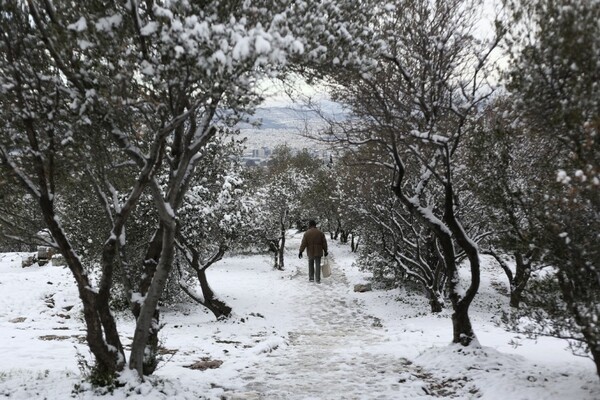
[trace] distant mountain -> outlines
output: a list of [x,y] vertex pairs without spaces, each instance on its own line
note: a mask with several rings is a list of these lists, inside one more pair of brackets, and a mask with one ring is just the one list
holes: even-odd
[[319,117],[315,113],[307,110],[301,110],[284,107],[269,107],[258,109],[255,114],[250,117],[250,121],[258,125],[244,124],[239,125],[241,129],[264,130],[276,129],[281,130],[298,130],[298,126],[304,126],[304,121],[315,120]]
[[[280,106],[262,107],[257,109],[255,114],[250,117],[251,122],[260,122],[260,129],[285,129],[296,130],[303,127],[307,124],[310,126],[319,126],[323,125],[323,118],[314,110],[294,104],[289,106]],[[329,101],[322,101],[319,104],[321,114],[329,119],[341,120],[345,118],[346,113],[339,104]],[[257,129],[249,124],[241,124],[240,129]]]
[[[325,126],[325,122],[317,112],[307,108],[294,105],[286,107],[264,107],[257,109],[255,114],[250,117],[251,123],[239,123],[240,135],[247,138],[248,149],[266,147],[272,149],[278,145],[285,144],[293,148],[300,148],[320,147],[323,143],[311,142],[304,134],[307,128],[315,132]],[[321,104],[321,112],[328,118],[339,120],[345,118],[345,114],[342,109],[337,103],[329,102]]]

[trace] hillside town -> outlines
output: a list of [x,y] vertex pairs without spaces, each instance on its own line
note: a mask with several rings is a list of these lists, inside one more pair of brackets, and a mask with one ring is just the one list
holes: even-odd
[[[264,146],[259,148],[248,148],[242,157],[242,161],[245,166],[250,167],[267,166],[273,154],[274,149]],[[314,158],[322,160],[324,164],[333,162],[333,153],[331,150],[323,149],[312,149],[292,147],[292,153],[295,154],[306,150]]]

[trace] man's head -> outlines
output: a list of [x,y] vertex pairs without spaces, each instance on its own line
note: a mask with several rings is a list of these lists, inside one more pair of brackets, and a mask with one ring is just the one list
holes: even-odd
[[315,226],[317,225],[315,220],[309,220],[308,225],[309,228],[313,227],[317,227]]

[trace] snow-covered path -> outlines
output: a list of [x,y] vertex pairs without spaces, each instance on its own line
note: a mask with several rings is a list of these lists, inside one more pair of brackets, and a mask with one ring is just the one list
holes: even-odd
[[[306,259],[293,263],[298,272],[293,276],[295,284],[304,286],[304,290],[292,291],[289,301],[300,306],[294,307],[287,311],[298,313],[292,317],[297,323],[297,327],[289,333],[288,347],[283,351],[273,352],[251,367],[242,371],[241,377],[246,383],[245,390],[231,395],[231,399],[397,399],[433,398],[426,393],[435,392],[436,386],[431,377],[405,359],[397,357],[389,352],[389,341],[379,319],[369,315],[360,301],[350,294],[353,289],[344,272],[335,262],[336,255],[348,251],[339,247],[333,249],[332,266],[333,273],[331,277],[322,279],[322,284],[308,282]],[[287,243],[291,253],[296,255],[299,237],[295,237]]]
[[[308,282],[306,258],[299,260],[297,254],[301,234],[289,231],[285,271],[273,271],[271,257],[267,255],[239,254],[226,257],[207,272],[214,291],[233,308],[234,314],[227,320],[217,321],[212,314],[190,301],[162,308],[161,357],[158,371],[141,384],[128,374],[126,385],[109,394],[95,391],[82,379],[93,360],[84,341],[85,328],[73,279],[66,267],[52,266],[21,268],[21,258],[28,254],[0,253],[0,397],[13,399],[148,400],[338,400],[407,399],[560,400],[595,400],[600,398],[600,387],[593,363],[571,354],[563,341],[551,338],[528,339],[507,331],[494,323],[500,310],[508,308],[508,298],[494,288],[505,283],[493,265],[483,264],[482,286],[472,308],[472,318],[482,346],[468,349],[451,345],[450,309],[434,316],[420,293],[400,289],[355,293],[352,286],[370,279],[369,273],[359,271],[353,264],[356,256],[347,245],[329,244],[333,260],[333,275],[318,284]],[[128,348],[135,325],[128,311],[116,314],[123,342]],[[206,362],[217,364],[216,368],[194,368]]]

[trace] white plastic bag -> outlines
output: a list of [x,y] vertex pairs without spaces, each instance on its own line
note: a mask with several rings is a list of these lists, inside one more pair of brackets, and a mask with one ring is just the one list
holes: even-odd
[[322,271],[322,275],[325,279],[326,278],[331,276],[331,269],[329,261],[330,260],[326,257],[324,257],[323,262],[321,267]]

